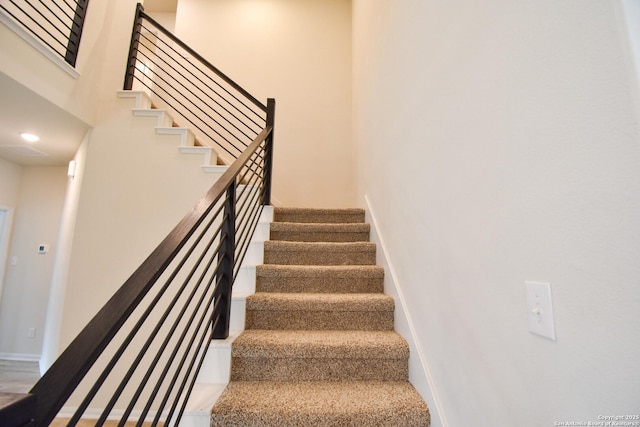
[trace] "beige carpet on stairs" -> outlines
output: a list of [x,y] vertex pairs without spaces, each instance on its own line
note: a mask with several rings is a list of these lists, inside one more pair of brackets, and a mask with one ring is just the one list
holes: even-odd
[[246,299],[246,330],[233,342],[231,381],[212,410],[211,426],[430,426],[430,417],[427,405],[408,381],[408,343],[393,330],[394,300],[383,293],[383,269],[375,265],[375,245],[369,242],[369,225],[364,223],[364,211],[359,209],[318,209],[276,208],[271,230],[271,240],[265,243],[265,264],[256,268],[256,293]]

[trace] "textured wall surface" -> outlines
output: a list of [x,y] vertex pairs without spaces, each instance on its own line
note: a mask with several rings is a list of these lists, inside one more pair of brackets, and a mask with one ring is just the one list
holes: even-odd
[[[440,399],[441,414],[433,413],[434,425],[552,425],[557,421],[598,421],[598,415],[640,413],[640,320],[638,316],[640,268],[640,189],[637,87],[624,20],[616,2],[589,1],[485,2],[463,1],[366,1],[354,1],[354,131],[357,145],[358,195],[366,198],[376,221],[432,376],[416,385]],[[557,338],[556,342],[528,333],[524,280],[551,282]]]

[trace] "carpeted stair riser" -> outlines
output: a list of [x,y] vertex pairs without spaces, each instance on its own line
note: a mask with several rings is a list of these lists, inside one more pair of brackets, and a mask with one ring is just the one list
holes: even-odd
[[348,224],[319,224],[297,223],[275,222],[270,225],[270,239],[281,241],[314,242],[365,242],[369,241],[369,236],[370,228],[369,224],[360,223]]
[[[354,381],[338,382],[287,382],[239,381],[230,383],[227,389],[213,409],[212,427],[238,426],[249,427],[281,426],[294,427],[328,427],[332,426],[349,427],[425,427],[430,425],[430,416],[427,406],[412,386],[407,381],[397,382]],[[268,402],[268,411],[264,403]]]
[[367,242],[345,243],[288,242],[274,241],[266,241],[264,244],[264,264],[291,265],[375,265],[375,244]]
[[245,322],[248,328],[260,329],[325,330],[345,329],[358,330],[393,330],[393,313],[387,313],[383,314],[372,312],[343,312],[337,313],[330,311],[307,313],[299,311],[298,312],[270,310],[268,311],[247,311]]
[[257,293],[246,298],[245,329],[325,330],[393,330],[394,312],[394,300],[389,296],[382,294],[318,294],[296,293]]
[[232,364],[231,381],[389,381],[408,381],[408,363],[406,359],[395,360],[391,359],[376,360],[366,359],[328,359],[324,358],[314,359],[300,359],[232,358]]
[[365,213],[363,209],[319,209],[297,208],[280,208],[276,207],[274,210],[274,222],[309,223],[364,223]]
[[382,293],[384,289],[384,268],[377,266],[298,266],[276,265],[261,265],[256,267],[256,292],[322,293]]
[[231,379],[237,381],[342,381],[349,380],[360,381],[364,380],[377,381],[406,381],[408,377],[408,362],[409,350],[406,341],[397,333],[390,331],[359,332],[349,331],[277,331],[249,330],[237,339],[233,346]]

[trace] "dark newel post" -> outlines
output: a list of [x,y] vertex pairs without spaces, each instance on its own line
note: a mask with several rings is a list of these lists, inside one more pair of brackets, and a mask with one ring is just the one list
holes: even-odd
[[272,175],[273,157],[274,135],[275,113],[276,101],[272,98],[268,98],[267,103],[267,109],[266,126],[272,129],[270,134],[266,141],[265,150],[264,184],[265,188],[262,203],[264,205],[271,205],[271,199]]
[[143,6],[139,2],[137,5],[135,18],[132,31],[129,53],[123,90],[132,90],[135,71],[136,60],[136,56],[138,49],[139,41],[142,25],[142,14],[144,10]]
[[216,298],[220,300],[219,304],[220,318],[213,331],[213,339],[226,339],[229,334],[233,272],[235,248],[235,229],[236,189],[236,182],[235,178],[228,188],[225,202],[222,228],[220,238],[222,242],[218,255],[221,259],[220,266],[216,279],[218,286],[217,294]]
[[90,0],[78,0],[77,2],[70,34],[65,55],[65,61],[74,67],[75,67],[84,23],[88,2]]

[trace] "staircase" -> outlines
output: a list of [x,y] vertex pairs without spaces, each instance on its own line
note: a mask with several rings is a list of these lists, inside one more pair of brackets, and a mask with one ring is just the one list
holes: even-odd
[[247,297],[245,329],[232,344],[231,381],[212,409],[211,426],[429,426],[430,418],[427,406],[408,380],[408,345],[400,335],[394,332],[394,300],[383,293],[383,269],[375,265],[375,245],[369,242],[369,225],[364,223],[364,211],[359,209],[335,210],[275,208],[270,240],[264,243],[264,264],[256,267],[256,294]]
[[175,139],[178,143],[177,148],[179,152],[183,154],[200,155],[203,160],[201,167],[202,171],[206,173],[214,173],[221,174],[229,168],[221,160],[213,147],[205,146],[198,142],[191,128],[178,126],[175,121],[170,112],[164,109],[158,109],[153,104],[150,96],[146,91],[123,90],[117,93],[118,98],[123,99],[129,99],[134,101],[134,107],[130,110],[134,117],[147,118],[155,119],[155,133],[158,135],[166,135]]

